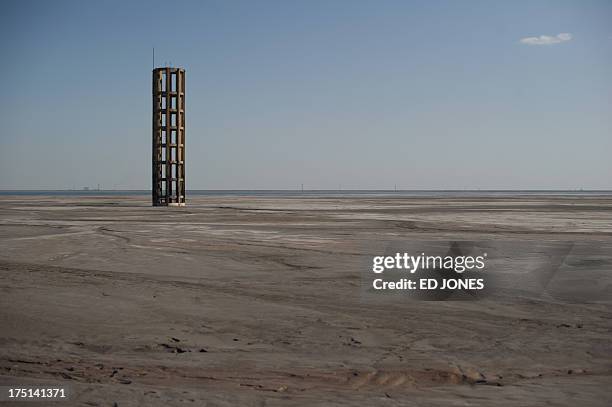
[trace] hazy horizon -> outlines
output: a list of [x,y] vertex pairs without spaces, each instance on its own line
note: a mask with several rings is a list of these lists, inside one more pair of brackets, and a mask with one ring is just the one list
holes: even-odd
[[[612,190],[612,3],[607,1],[519,2],[450,1],[226,2],[182,2],[171,16],[163,13],[169,2],[7,1],[1,16],[2,83],[7,95],[0,103],[2,122],[0,166],[3,175],[0,190],[51,190],[91,188],[149,190],[151,181],[151,50],[155,47],[157,67],[171,63],[186,68],[186,184],[188,190],[298,190],[303,183],[305,190],[418,190]],[[172,29],[155,29],[157,21]]]

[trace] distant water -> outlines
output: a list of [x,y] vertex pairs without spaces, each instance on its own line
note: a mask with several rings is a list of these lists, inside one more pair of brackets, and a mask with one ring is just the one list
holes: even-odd
[[[246,196],[273,197],[395,197],[448,197],[493,196],[507,197],[514,196],[612,196],[612,190],[396,190],[307,190],[303,191],[297,190],[189,190],[186,195],[197,196]],[[140,195],[150,195],[152,191],[146,190],[0,190],[0,196],[18,195],[23,196],[117,196]]]

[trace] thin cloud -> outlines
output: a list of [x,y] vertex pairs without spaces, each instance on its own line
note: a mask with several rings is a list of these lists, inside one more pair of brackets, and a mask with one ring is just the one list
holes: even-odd
[[571,33],[560,33],[555,36],[542,35],[538,37],[527,37],[520,39],[520,43],[530,45],[550,45],[570,41],[573,37]]

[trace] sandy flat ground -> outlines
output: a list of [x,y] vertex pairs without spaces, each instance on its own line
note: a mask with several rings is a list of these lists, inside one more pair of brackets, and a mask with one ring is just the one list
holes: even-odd
[[[612,251],[612,197],[563,197],[543,196],[438,198],[314,197],[194,197],[186,208],[151,208],[148,196],[84,197],[2,196],[0,202],[0,385],[60,384],[70,386],[75,396],[57,405],[101,406],[372,405],[390,406],[423,405],[527,405],[612,406]],[[578,268],[585,273],[568,277],[567,284],[579,291],[578,301],[566,302],[553,297],[520,293],[493,296],[481,301],[364,301],[360,288],[364,256],[375,254],[376,242],[434,240],[515,241],[527,246],[567,242],[587,249]],[[503,260],[511,271],[513,256]]]

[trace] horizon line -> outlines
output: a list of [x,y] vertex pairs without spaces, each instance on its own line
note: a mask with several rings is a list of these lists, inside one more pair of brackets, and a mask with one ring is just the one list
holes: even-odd
[[[465,188],[461,189],[455,188],[406,189],[330,189],[302,189],[298,188],[261,189],[256,188],[252,189],[190,189],[185,192],[201,192],[199,191],[214,192],[222,191],[231,192],[248,192],[252,191],[261,192],[275,192],[279,191],[294,192],[316,192],[320,191],[331,192],[531,192],[612,192],[612,189],[587,189],[583,188],[565,189],[558,189],[519,188],[496,189],[484,188]],[[73,189],[69,188],[59,189],[38,189],[34,188],[14,189],[6,189],[0,188],[0,192],[100,192],[146,192],[151,193],[152,189],[99,189],[95,188],[87,189]]]

